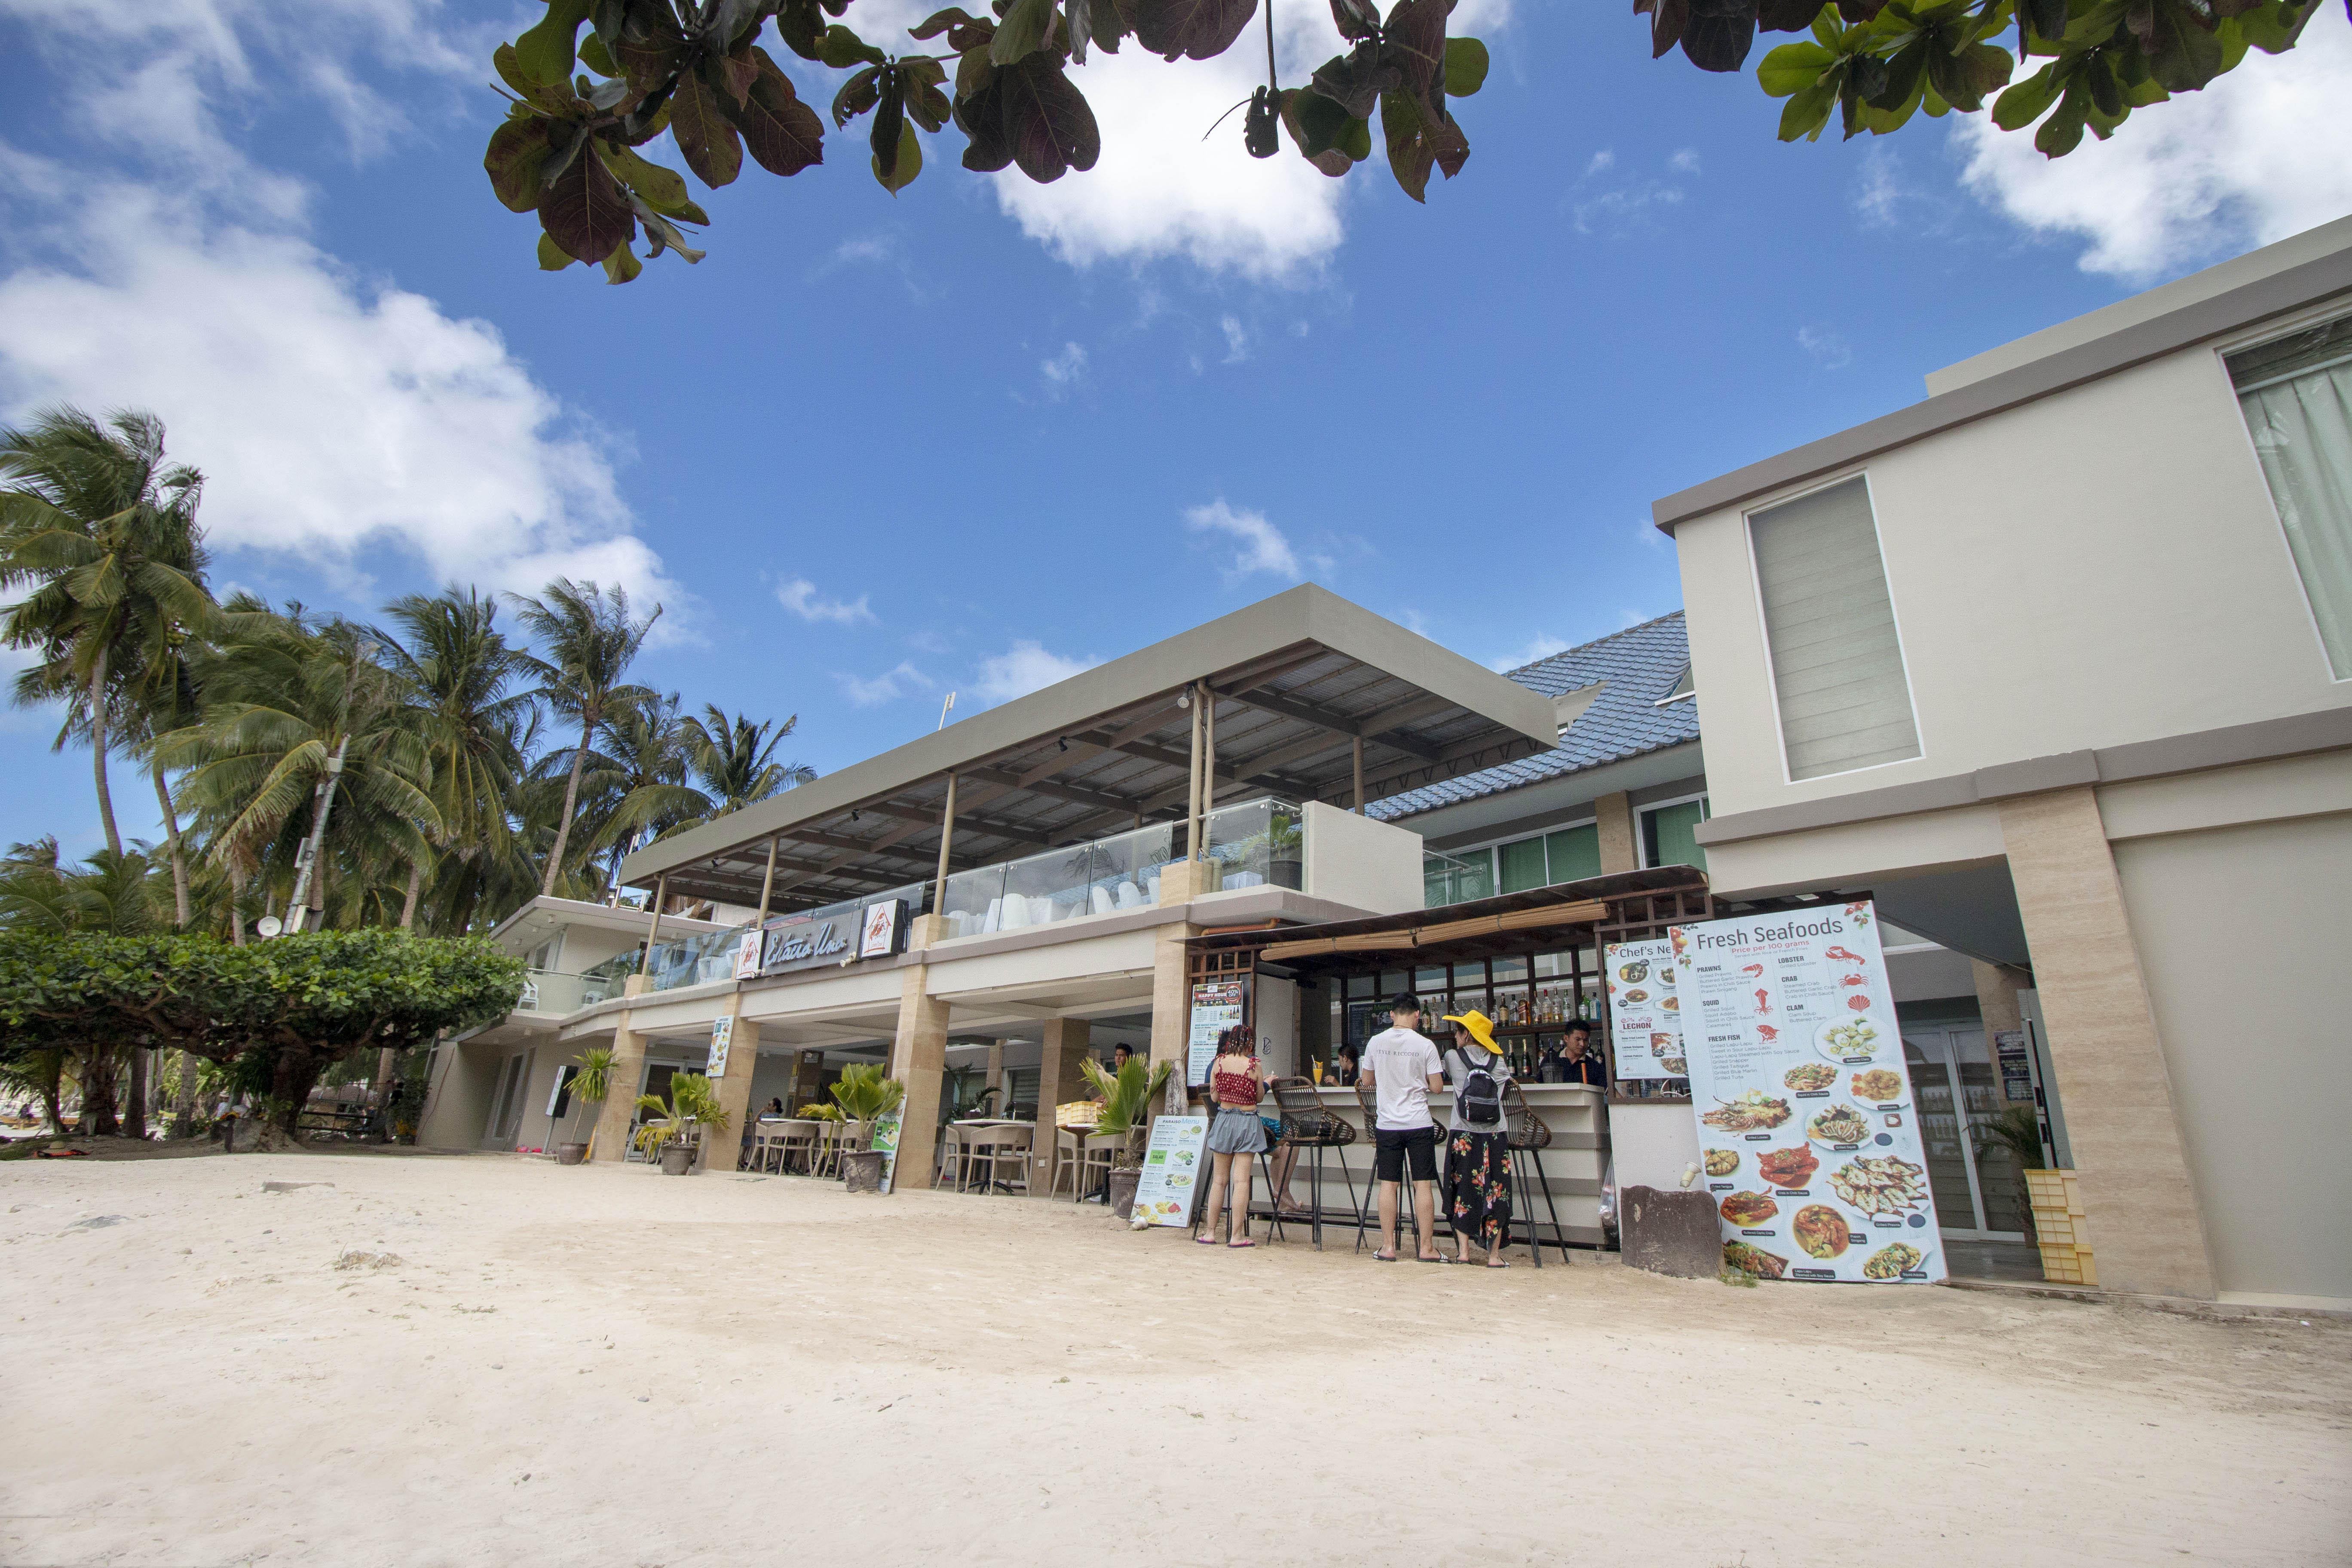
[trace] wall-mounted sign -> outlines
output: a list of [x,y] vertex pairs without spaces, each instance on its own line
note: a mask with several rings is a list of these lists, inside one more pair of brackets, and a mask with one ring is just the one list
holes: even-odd
[[747,931],[738,944],[734,974],[736,979],[740,980],[756,976],[759,973],[762,946],[760,932]]
[[858,929],[856,913],[844,912],[823,917],[804,916],[791,917],[767,928],[760,973],[773,974],[840,963],[854,954],[853,947]]
[[892,956],[902,949],[905,933],[905,900],[893,899],[869,905],[865,909],[857,957],[864,959]]
[[1245,1000],[1242,980],[1198,983],[1192,988],[1188,1044],[1187,1086],[1196,1088],[1205,1085],[1217,1054],[1217,1043],[1223,1030],[1244,1022]]
[[731,1015],[722,1015],[714,1021],[709,1058],[704,1075],[714,1082],[725,1077],[731,1043],[731,1038],[735,1017]]
[[1614,1056],[1614,1077],[1619,1079],[1681,1078],[1686,1074],[1672,944],[1663,941],[1606,944],[1603,953],[1610,1009],[1611,1036]]

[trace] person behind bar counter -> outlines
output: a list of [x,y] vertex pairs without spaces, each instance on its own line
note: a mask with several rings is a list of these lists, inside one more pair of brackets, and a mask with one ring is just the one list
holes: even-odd
[[1588,1021],[1577,1020],[1568,1024],[1561,1046],[1543,1058],[1538,1066],[1538,1081],[1548,1084],[1585,1084],[1606,1089],[1607,1072],[1591,1048],[1592,1026]]
[[1417,1031],[1421,1007],[1418,997],[1408,991],[1396,996],[1391,1005],[1391,1026],[1366,1043],[1360,1082],[1373,1088],[1375,1100],[1375,1167],[1382,1245],[1373,1255],[1380,1261],[1397,1261],[1399,1188],[1409,1159],[1412,1169],[1419,1262],[1443,1263],[1435,1240],[1435,1127],[1428,1107],[1428,1093],[1444,1087],[1443,1066],[1433,1044]]

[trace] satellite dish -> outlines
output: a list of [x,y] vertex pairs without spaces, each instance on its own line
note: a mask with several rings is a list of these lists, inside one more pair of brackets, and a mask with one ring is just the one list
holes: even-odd
[[278,918],[271,915],[265,915],[258,920],[256,929],[260,936],[265,939],[273,939],[279,935],[284,926]]

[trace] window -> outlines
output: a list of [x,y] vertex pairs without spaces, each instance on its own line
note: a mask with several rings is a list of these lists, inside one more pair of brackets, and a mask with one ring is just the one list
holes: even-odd
[[1491,897],[1495,891],[1494,856],[1491,847],[1453,852],[1428,851],[1424,855],[1425,907],[1433,908]]
[[1545,837],[1549,882],[1556,884],[1601,875],[1597,825],[1588,824],[1549,833]]
[[1539,836],[1499,846],[1500,890],[1507,893],[1538,889],[1548,884],[1545,841]]
[[1671,804],[1642,811],[1640,819],[1643,866],[1649,868],[1675,865],[1686,865],[1706,869],[1706,853],[1696,838],[1696,826],[1706,817],[1706,801],[1703,798]]
[[2298,574],[2335,679],[2352,679],[2352,315],[2229,355],[2226,362]]
[[1808,779],[1917,757],[1921,750],[1866,483],[1860,477],[1751,515],[1749,529],[1789,778]]
[[1432,908],[1506,893],[1528,890],[1601,875],[1597,825],[1584,824],[1542,835],[1477,848],[1424,853],[1425,907]]

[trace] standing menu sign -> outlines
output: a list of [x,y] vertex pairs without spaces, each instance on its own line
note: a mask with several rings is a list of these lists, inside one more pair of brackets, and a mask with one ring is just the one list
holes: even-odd
[[1726,1264],[1765,1278],[1828,1281],[1937,1281],[1947,1276],[1918,1122],[1872,904],[1864,901],[1675,927],[1670,931],[1707,1190],[1718,1201]]
[[1604,953],[1615,1079],[1682,1078],[1686,1075],[1672,944],[1668,940],[1606,944]]
[[892,1191],[898,1146],[902,1125],[902,1111],[894,1110],[884,1113],[876,1120],[867,1147],[883,1155],[878,1188],[881,1194],[887,1194]]
[[1208,1124],[1206,1116],[1160,1116],[1152,1125],[1130,1218],[1132,1224],[1152,1226],[1185,1226],[1191,1224]]
[[1217,1040],[1224,1029],[1244,1023],[1244,997],[1241,980],[1199,983],[1192,987],[1188,1042],[1187,1086],[1197,1088],[1205,1084],[1217,1052]]

